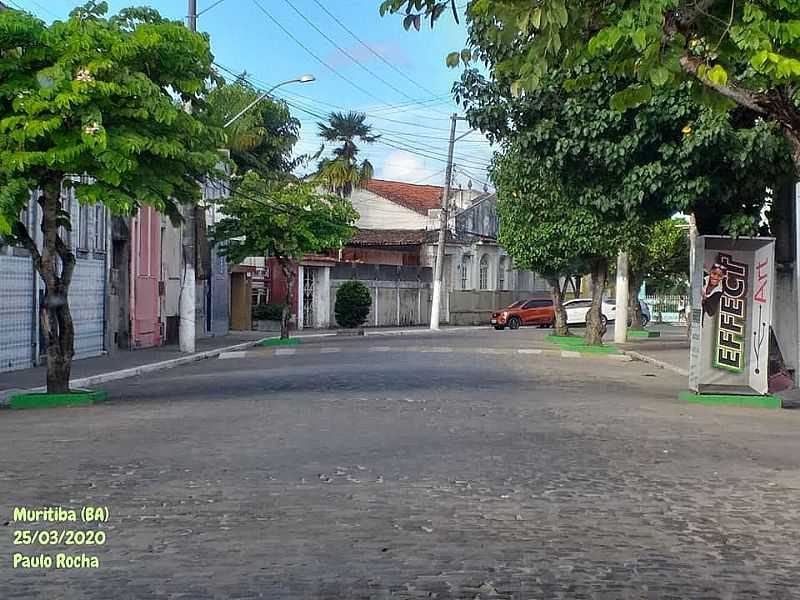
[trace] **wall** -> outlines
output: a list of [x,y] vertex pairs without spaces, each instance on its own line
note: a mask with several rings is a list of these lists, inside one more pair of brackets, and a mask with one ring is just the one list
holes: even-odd
[[35,310],[34,299],[34,277],[32,261],[26,252],[6,246],[0,249],[0,305],[0,372],[32,367],[35,351],[36,338],[33,331]]
[[330,271],[330,325],[336,327],[335,310],[336,292],[339,286],[352,279],[359,280],[369,288],[372,298],[372,306],[365,327],[426,325],[430,319],[431,286],[433,277],[432,269],[425,267],[347,263],[337,263]]
[[365,229],[425,229],[429,224],[428,216],[396,204],[363,188],[354,190],[350,197],[351,203],[360,216],[356,226]]

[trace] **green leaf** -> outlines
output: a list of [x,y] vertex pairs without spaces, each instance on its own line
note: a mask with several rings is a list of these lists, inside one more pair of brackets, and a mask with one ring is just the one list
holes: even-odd
[[708,80],[716,85],[722,86],[726,84],[728,80],[728,76],[727,72],[721,65],[717,64],[708,70],[705,76]]
[[451,68],[457,67],[459,65],[460,57],[460,53],[455,51],[449,53],[446,58],[446,65]]

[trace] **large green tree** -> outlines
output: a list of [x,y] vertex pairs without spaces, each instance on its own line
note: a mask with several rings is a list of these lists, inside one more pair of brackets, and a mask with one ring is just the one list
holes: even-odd
[[[191,32],[180,23],[164,20],[152,9],[128,9],[108,19],[106,2],[92,2],[71,12],[69,19],[48,24],[22,11],[0,11],[0,234],[27,248],[46,289],[41,309],[47,357],[47,390],[52,393],[68,391],[74,343],[74,327],[69,307],[68,294],[75,266],[75,256],[62,235],[60,227],[70,228],[69,214],[62,209],[61,186],[73,186],[81,203],[102,203],[115,213],[132,215],[141,205],[149,205],[174,219],[179,219],[179,205],[200,200],[198,178],[213,171],[219,159],[216,149],[222,140],[222,133],[184,110],[184,103],[201,104],[212,76],[212,57],[207,36]],[[18,216],[33,192],[41,210],[42,245],[38,246]],[[73,182],[67,176],[88,174],[89,183]]]
[[[225,128],[226,144],[239,174],[253,169],[267,179],[278,173],[289,173],[298,165],[298,159],[293,156],[293,149],[298,140],[300,122],[292,116],[286,103],[273,98],[264,98]],[[223,126],[243,109],[261,97],[261,92],[253,87],[243,75],[233,82],[218,85],[207,95],[204,113],[209,122],[219,127]]]
[[[510,50],[497,67],[512,81],[516,90],[531,90],[538,86],[544,74],[574,57],[587,53],[609,53],[613,70],[633,77],[631,86],[614,97],[616,107],[621,109],[645,102],[652,96],[654,88],[679,85],[688,79],[699,83],[698,95],[721,108],[742,107],[763,118],[777,123],[790,143],[795,169],[800,166],[800,3],[783,0],[761,0],[757,2],[739,2],[733,0],[596,0],[569,3],[564,0],[469,0],[466,10],[471,27],[488,31],[495,45]],[[418,28],[423,17],[432,23],[450,8],[457,15],[455,0],[384,0],[380,12],[404,12],[406,29],[413,24]],[[472,46],[447,58],[450,64],[482,57]],[[513,52],[514,47],[530,41],[530,51],[524,54]]]
[[224,243],[221,249],[231,262],[238,263],[251,256],[273,256],[280,263],[286,284],[286,294],[281,323],[281,338],[288,338],[295,262],[300,260],[307,254],[341,247],[353,235],[358,215],[348,200],[336,195],[319,193],[314,182],[288,181],[282,177],[268,181],[252,170],[244,176],[232,195],[221,207],[224,218],[215,226],[213,235],[216,242]]
[[612,228],[602,213],[574,199],[563,185],[563,180],[551,172],[545,164],[529,153],[524,141],[515,139],[504,144],[503,150],[494,157],[490,173],[498,195],[499,241],[513,258],[516,265],[542,273],[550,284],[556,311],[555,334],[567,336],[568,330],[559,278],[587,271],[591,273],[593,304],[587,317],[586,342],[593,345],[600,344],[605,330],[605,324],[601,322],[601,300],[606,281],[609,258],[614,255],[625,237],[625,227]]
[[373,177],[374,169],[372,164],[366,159],[358,163],[359,143],[371,144],[380,139],[379,135],[372,133],[372,128],[366,121],[366,114],[352,111],[346,113],[335,112],[330,114],[327,123],[318,123],[320,138],[339,145],[332,150],[333,157],[324,159],[320,162],[317,176],[331,191],[347,197],[354,187],[358,187]]

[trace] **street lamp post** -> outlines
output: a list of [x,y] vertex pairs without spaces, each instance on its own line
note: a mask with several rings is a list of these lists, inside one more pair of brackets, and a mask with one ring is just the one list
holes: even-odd
[[261,95],[249,104],[233,117],[226,122],[223,127],[227,128],[238,119],[252,108],[270,95],[276,88],[292,83],[306,83],[315,81],[315,77],[310,74],[306,74],[297,78],[279,83],[275,85]]

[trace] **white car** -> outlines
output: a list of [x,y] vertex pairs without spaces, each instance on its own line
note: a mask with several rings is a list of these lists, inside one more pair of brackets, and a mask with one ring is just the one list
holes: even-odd
[[[591,299],[585,298],[578,298],[564,303],[564,307],[567,313],[567,321],[568,325],[578,325],[585,324],[587,315],[592,303]],[[615,300],[611,299],[603,300],[601,312],[601,317],[604,323],[613,322],[615,318],[616,311]],[[649,306],[640,300],[640,304],[642,309],[643,321],[642,325],[645,326],[650,322],[650,315]]]
[[[580,325],[586,323],[587,315],[592,303],[592,299],[582,298],[570,300],[563,304],[567,314],[567,325]],[[608,312],[609,305],[604,300],[602,308],[601,318],[605,324],[614,318]],[[612,310],[612,315],[614,307],[610,306]]]

